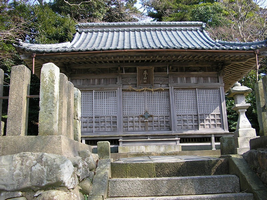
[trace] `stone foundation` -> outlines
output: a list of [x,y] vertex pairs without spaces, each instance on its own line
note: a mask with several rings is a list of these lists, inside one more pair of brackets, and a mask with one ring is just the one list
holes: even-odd
[[61,135],[52,135],[50,136],[23,136],[25,137],[19,136],[4,136],[0,138],[0,156],[7,155],[16,154],[22,152],[38,152],[56,154],[62,155],[67,157],[71,157],[78,156],[78,152],[80,151],[87,150],[91,151],[91,146],[89,146],[73,140],[65,136]]

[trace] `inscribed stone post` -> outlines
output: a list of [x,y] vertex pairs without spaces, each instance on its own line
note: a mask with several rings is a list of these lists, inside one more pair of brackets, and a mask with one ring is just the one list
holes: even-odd
[[20,65],[12,67],[11,73],[10,88],[8,106],[7,132],[6,136],[25,136],[27,132],[28,114],[28,100],[27,95],[29,95],[30,83],[31,73],[29,69],[25,66],[23,65]]
[[79,141],[77,142],[81,142],[81,93],[79,89],[75,88],[74,89],[74,129],[73,127],[74,131],[74,140]]
[[39,135],[58,135],[58,120],[59,98],[59,76],[60,72],[58,67],[52,63],[46,63],[48,64],[44,64],[41,70],[40,96],[40,102],[39,123]]
[[[256,101],[257,111],[258,121],[260,129],[259,134],[262,136],[264,136],[264,134],[267,134],[267,114],[266,109],[267,109],[265,104],[265,94],[263,93],[267,93],[267,91],[263,89],[263,84],[262,79],[255,84],[255,87]],[[266,82],[265,84],[267,84]]]
[[68,79],[66,75],[61,73],[60,72],[60,77],[59,94],[59,128],[59,134],[67,136],[67,109],[68,103],[67,105],[68,99]]
[[[0,95],[2,98],[3,94],[3,90],[4,76],[4,72],[1,68],[0,70]],[[0,135],[1,137],[4,133],[3,132],[3,127],[4,123],[1,123],[1,119],[0,122],[0,131],[1,131]],[[2,103],[3,101],[4,100],[0,99],[0,116],[2,116]]]
[[74,119],[74,85],[70,82],[68,82],[68,101],[67,118],[67,126],[68,136],[70,139],[74,139],[73,127]]

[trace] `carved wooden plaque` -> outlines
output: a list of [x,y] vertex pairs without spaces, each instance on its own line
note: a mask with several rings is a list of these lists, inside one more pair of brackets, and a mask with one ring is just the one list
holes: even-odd
[[154,68],[152,67],[138,67],[137,70],[137,86],[153,86],[154,82]]

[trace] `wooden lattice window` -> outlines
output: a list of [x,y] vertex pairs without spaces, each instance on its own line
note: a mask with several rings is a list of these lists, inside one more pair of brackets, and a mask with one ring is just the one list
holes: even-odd
[[107,131],[117,131],[118,106],[117,99],[117,91],[83,91],[82,94],[82,115],[81,119],[82,125],[82,132],[87,132],[91,133]]
[[174,89],[174,97],[176,120],[176,130],[193,130],[206,129],[217,128],[221,129],[222,127],[221,107],[220,94],[219,89]]
[[[170,130],[170,110],[169,91],[165,90],[166,91],[153,91],[155,92],[147,91],[141,92],[123,91],[122,99],[123,105],[123,131],[162,131],[166,131]],[[147,111],[147,118],[145,115]]]

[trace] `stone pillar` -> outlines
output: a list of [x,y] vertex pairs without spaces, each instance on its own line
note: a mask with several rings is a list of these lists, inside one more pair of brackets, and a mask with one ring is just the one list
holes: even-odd
[[252,128],[250,123],[245,114],[246,111],[250,104],[245,102],[245,96],[252,91],[251,89],[245,86],[241,86],[241,84],[237,82],[231,90],[230,88],[230,92],[229,97],[234,97],[235,103],[234,107],[232,109],[236,111],[238,114],[238,120],[236,128],[236,130],[234,133],[235,149],[235,153],[238,154],[242,154],[249,150],[250,150],[250,143],[249,145],[250,140],[257,137],[255,129]]
[[59,79],[60,74],[59,69],[57,66],[52,63],[46,63],[48,64],[44,64],[41,70],[40,96],[40,102],[39,123],[39,135],[43,136],[48,135],[58,135],[59,133],[58,123],[59,103],[59,83],[60,77]]
[[255,84],[255,86],[256,102],[257,110],[257,114],[259,126],[260,128],[259,133],[262,137],[263,136],[265,132],[267,135],[267,117],[264,94],[262,79]]
[[28,100],[27,95],[29,95],[30,85],[31,73],[29,69],[25,66],[23,65],[20,65],[12,67],[11,74],[10,86],[8,106],[7,132],[6,136],[24,136],[27,134],[28,120]]
[[81,142],[81,93],[79,89],[75,88],[74,89],[74,125],[73,129],[74,133],[74,140],[79,141],[77,142]]
[[60,72],[60,77],[59,94],[59,120],[58,118],[59,125],[58,125],[59,130],[59,134],[67,136],[68,135],[67,126],[67,109],[68,103],[67,105],[68,99],[68,79],[66,75],[61,73]]
[[[4,79],[4,72],[1,68],[0,71],[0,96],[3,97],[3,93]],[[4,125],[3,127],[4,123],[1,122],[1,118],[0,116],[0,132],[1,131],[0,135],[1,137],[4,133]],[[2,116],[2,104],[3,100],[1,98],[0,101],[0,115],[1,117]]]
[[74,85],[70,82],[68,82],[68,98],[67,105],[68,103],[67,116],[67,134],[70,139],[74,139],[73,125],[74,121]]
[[99,156],[99,159],[109,159],[111,157],[110,148],[110,143],[107,141],[99,141],[101,142],[97,142],[97,152]]

